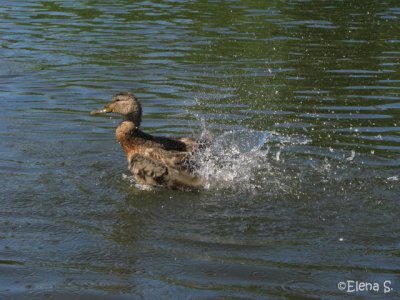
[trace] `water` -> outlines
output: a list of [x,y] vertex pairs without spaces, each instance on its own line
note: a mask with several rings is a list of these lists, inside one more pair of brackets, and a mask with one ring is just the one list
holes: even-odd
[[[31,1],[0,2],[0,179],[0,295],[8,299],[79,298],[86,299],[181,298],[337,298],[350,297],[398,298],[400,294],[399,241],[400,113],[400,71],[399,29],[400,8],[397,1],[143,1]],[[92,117],[88,112],[101,106],[117,91],[134,91],[144,106],[144,131],[161,135],[199,135],[209,129],[217,139],[202,159],[201,171],[209,180],[206,189],[196,192],[138,189],[130,182],[125,159],[112,133],[120,117]],[[380,292],[348,292],[337,290],[338,283],[347,279],[380,283]],[[390,280],[393,291],[383,295],[384,280]]]

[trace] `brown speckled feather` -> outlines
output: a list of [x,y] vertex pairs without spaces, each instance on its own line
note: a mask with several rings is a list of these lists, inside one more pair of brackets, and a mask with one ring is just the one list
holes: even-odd
[[142,184],[151,185],[158,185],[167,187],[173,189],[183,189],[198,188],[203,185],[203,180],[199,177],[193,175],[186,171],[178,170],[170,167],[158,161],[137,153],[130,155],[128,168],[132,173],[137,181]]
[[[145,133],[137,128],[132,128],[132,124],[127,121],[123,121],[116,129],[116,138],[125,152],[128,160],[128,167],[138,182],[149,185],[161,185],[173,189],[177,188],[182,189],[198,188],[203,184],[203,180],[192,173],[194,167],[189,162],[193,151],[188,151],[196,148],[194,140],[187,138],[183,138],[183,141],[178,139],[163,137],[155,137]],[[187,146],[188,141],[193,143]]]

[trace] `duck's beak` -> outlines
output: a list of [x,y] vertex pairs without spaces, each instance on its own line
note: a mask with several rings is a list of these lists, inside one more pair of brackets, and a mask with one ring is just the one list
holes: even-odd
[[108,103],[104,108],[96,110],[90,112],[91,115],[99,114],[108,113],[112,112],[112,109]]

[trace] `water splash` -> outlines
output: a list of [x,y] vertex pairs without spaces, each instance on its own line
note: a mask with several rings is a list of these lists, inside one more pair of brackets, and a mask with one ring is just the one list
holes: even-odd
[[137,182],[136,181],[133,175],[122,174],[122,180],[129,182],[131,186],[135,187],[137,190],[144,191],[151,191],[157,188],[149,185],[147,185],[141,184]]
[[387,178],[388,181],[399,181],[400,176],[395,175],[397,176],[392,176]]
[[257,188],[256,178],[260,171],[268,167],[267,159],[269,148],[265,150],[262,149],[272,134],[266,131],[259,131],[242,130],[238,131],[227,131],[215,138],[210,146],[202,152],[195,155],[194,159],[200,167],[197,172],[201,176],[206,179],[205,189],[235,187],[236,186],[244,187]]
[[[254,190],[260,188],[265,185],[265,177],[259,178],[259,174],[272,174],[276,175],[276,172],[269,172],[272,166],[269,162],[268,154],[270,151],[270,146],[264,148],[268,140],[274,139],[274,135],[270,132],[264,131],[238,130],[240,131],[227,131],[212,139],[211,145],[204,150],[196,154],[192,157],[193,163],[200,166],[196,173],[200,176],[206,179],[205,189],[219,189],[232,188],[240,190]],[[122,179],[137,189],[150,191],[158,188],[137,183],[132,175],[122,174]],[[200,139],[211,135],[204,125]]]
[[354,150],[351,150],[351,155],[345,159],[348,161],[350,161],[354,160],[356,154]]
[[[210,145],[203,150],[196,153],[191,157],[193,164],[199,166],[195,173],[205,179],[204,188],[210,190],[233,190],[241,192],[254,192],[261,191],[264,193],[274,193],[291,192],[294,187],[293,182],[298,181],[300,176],[297,171],[289,170],[285,160],[286,148],[295,145],[306,145],[310,140],[304,137],[298,135],[292,136],[281,135],[277,133],[268,131],[259,131],[247,129],[233,130],[228,130],[219,134],[211,134],[207,127],[206,123],[200,117],[201,130],[200,140],[211,140]],[[139,190],[153,190],[158,188],[141,185],[136,182],[133,177],[124,174],[123,179],[127,181],[134,187]]]

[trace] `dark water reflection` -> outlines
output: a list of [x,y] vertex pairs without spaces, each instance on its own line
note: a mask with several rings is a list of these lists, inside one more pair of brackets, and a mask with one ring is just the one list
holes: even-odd
[[[101,298],[298,298],[317,297],[341,299],[345,296],[399,298],[399,208],[400,146],[399,123],[400,94],[399,5],[397,1],[152,1],[1,1],[0,6],[0,179],[0,295],[8,298]],[[140,98],[145,108],[144,128],[151,133],[184,135],[201,132],[203,123],[217,136],[226,132],[270,132],[263,148],[237,158],[226,146],[221,155],[219,183],[197,193],[137,190],[125,177],[125,160],[112,134],[119,118],[94,118],[87,113],[102,104],[113,92],[132,89]],[[379,282],[381,291],[348,293],[338,290],[338,282],[347,280]],[[384,295],[382,283],[390,279],[394,291]]]

